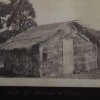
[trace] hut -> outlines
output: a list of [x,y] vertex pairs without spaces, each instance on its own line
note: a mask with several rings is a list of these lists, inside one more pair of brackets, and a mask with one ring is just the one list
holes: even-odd
[[89,33],[86,33],[86,31],[83,31],[76,22],[64,22],[62,23],[51,24],[45,25],[41,25],[34,29],[32,27],[28,29],[24,32],[16,36],[0,46],[5,55],[4,60],[4,64],[5,70],[11,71],[17,75],[24,76],[43,77],[60,77],[69,74],[75,73],[79,73],[89,71],[97,68],[97,47],[99,44],[99,43],[93,35]]

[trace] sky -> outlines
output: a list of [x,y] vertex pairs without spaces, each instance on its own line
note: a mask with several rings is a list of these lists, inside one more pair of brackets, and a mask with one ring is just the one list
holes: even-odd
[[[80,20],[83,24],[96,29],[99,30],[100,30],[100,10],[99,12],[100,8],[100,0],[30,0],[30,1],[33,5],[34,8],[36,12],[36,20],[39,25],[44,24],[54,23],[61,22],[65,22],[73,20]],[[10,0],[0,0],[0,1],[7,2]]]

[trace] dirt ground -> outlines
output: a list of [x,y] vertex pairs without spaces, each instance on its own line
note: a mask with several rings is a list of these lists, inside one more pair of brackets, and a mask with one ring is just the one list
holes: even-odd
[[[73,74],[68,74],[61,77],[62,78],[75,79],[100,79],[100,67],[99,69],[95,69],[90,71],[90,72],[83,73]],[[17,77],[16,75],[12,74],[11,72],[5,71],[4,67],[1,63],[0,66],[0,77]],[[20,77],[19,75],[18,78],[19,77]],[[58,76],[57,78],[59,78]],[[31,76],[31,78],[32,78],[32,77]],[[54,77],[53,76],[53,78],[54,78]]]
[[64,77],[64,78],[77,79],[100,79],[100,75],[92,74],[70,74],[65,76]]

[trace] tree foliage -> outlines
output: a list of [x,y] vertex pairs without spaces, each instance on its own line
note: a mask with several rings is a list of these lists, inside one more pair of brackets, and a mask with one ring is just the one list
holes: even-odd
[[[30,4],[29,0],[8,0],[11,2],[7,4],[6,3],[0,2],[0,31],[3,30],[3,33],[6,33],[8,37],[8,30],[15,32],[17,31],[21,32],[32,26],[34,27],[38,25],[36,24],[35,19],[36,16],[35,15],[34,7],[33,9],[31,2]],[[1,38],[1,34],[0,36]]]
[[31,25],[28,25],[31,19],[31,24],[34,25],[36,25],[35,18],[35,13],[34,9],[31,4],[28,0],[10,0],[10,4],[4,4],[2,1],[0,4],[0,17],[1,23],[0,22],[1,27],[3,23],[2,17],[7,17],[8,14],[9,16],[7,20],[6,25],[8,28],[11,26],[15,29],[19,30],[20,28],[22,30],[27,28],[29,26],[30,28]]

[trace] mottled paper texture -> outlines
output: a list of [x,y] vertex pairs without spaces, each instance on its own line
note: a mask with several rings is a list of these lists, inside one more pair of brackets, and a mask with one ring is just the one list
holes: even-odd
[[[6,28],[1,28],[0,31],[1,34],[0,37],[4,36],[0,44],[0,56],[1,56],[2,53],[2,57],[0,57],[0,76],[0,86],[48,86],[53,87],[51,86],[58,87],[98,87],[100,86],[99,81],[100,83],[100,49],[100,15],[99,11],[100,7],[100,0],[44,0],[29,0],[30,3],[34,9],[35,13],[35,18],[32,18],[33,22],[33,24],[31,20],[31,16],[29,16],[27,10],[26,12],[22,11],[22,13],[19,12],[16,16],[21,16],[26,14],[27,15],[30,22],[24,25],[31,25],[31,24],[34,26],[25,27],[26,29],[21,28],[21,32],[15,35],[9,35],[8,33],[9,40],[7,37],[7,41],[2,42],[5,36],[6,37],[7,36],[2,33],[6,30],[11,30],[16,28],[15,25],[14,28],[12,26],[16,23],[12,23],[10,27],[6,27],[6,25],[2,26]],[[9,18],[10,14],[13,14],[11,13],[7,16],[2,16],[0,15],[1,20]],[[0,2],[4,2],[4,3],[9,5],[10,1],[8,0],[0,0]],[[19,0],[14,0],[16,1],[14,5],[15,5],[21,1]],[[17,19],[16,19],[20,24],[21,20]],[[16,6],[20,8],[20,5]],[[17,12],[17,8],[14,10]],[[20,18],[22,17],[17,17]],[[14,32],[15,34],[15,29]]]

